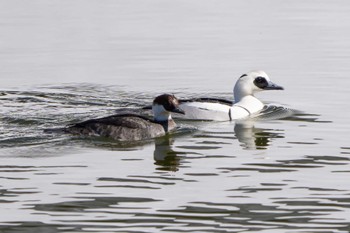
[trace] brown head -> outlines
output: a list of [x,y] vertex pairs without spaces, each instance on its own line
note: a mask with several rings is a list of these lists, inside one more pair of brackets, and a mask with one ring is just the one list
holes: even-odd
[[154,99],[153,103],[152,108],[154,115],[155,120],[162,121],[166,120],[171,119],[170,112],[181,113],[179,114],[184,114],[183,110],[179,108],[179,102],[177,98],[173,95],[168,94],[165,94],[158,96]]

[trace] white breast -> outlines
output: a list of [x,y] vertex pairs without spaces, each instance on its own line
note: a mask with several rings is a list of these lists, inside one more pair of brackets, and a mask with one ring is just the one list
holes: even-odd
[[245,118],[249,116],[250,116],[251,112],[250,114],[249,110],[243,107],[237,105],[233,105],[230,109],[230,120],[235,120]]

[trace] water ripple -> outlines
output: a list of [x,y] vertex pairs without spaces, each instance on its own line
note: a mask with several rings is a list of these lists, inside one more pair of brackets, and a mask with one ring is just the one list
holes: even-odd
[[[123,91],[121,87],[111,87],[85,84],[80,85],[44,86],[31,91],[2,91],[1,126],[0,145],[4,164],[0,166],[1,194],[0,203],[9,213],[1,217],[0,231],[11,232],[12,227],[23,232],[216,232],[282,232],[286,231],[325,232],[335,228],[338,232],[348,230],[349,186],[336,184],[349,172],[349,146],[344,142],[327,151],[317,150],[320,146],[327,146],[327,133],[317,131],[320,127],[327,132],[332,130],[332,121],[320,120],[320,115],[303,113],[277,106],[271,105],[253,119],[236,122],[213,123],[178,120],[179,130],[175,133],[152,140],[134,143],[120,143],[105,139],[73,137],[66,135],[44,133],[44,129],[58,128],[82,120],[112,114],[119,111],[134,110],[151,102],[156,93],[132,93]],[[228,93],[215,93],[216,97],[229,97]],[[175,93],[185,98],[197,94]],[[316,174],[324,174],[319,180]],[[24,164],[17,165],[19,158]]]

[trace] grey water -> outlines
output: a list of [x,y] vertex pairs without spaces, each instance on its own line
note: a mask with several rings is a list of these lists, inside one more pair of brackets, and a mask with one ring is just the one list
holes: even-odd
[[[349,138],[350,34],[350,3],[346,1],[280,1],[274,0],[252,1],[183,1],[143,0],[119,1],[105,0],[47,1],[1,0],[0,6],[0,232],[323,232],[350,232],[350,142]],[[88,119],[113,114],[120,109],[136,109],[149,104],[156,95],[169,92],[181,98],[210,96],[232,100],[232,89],[237,77],[253,69],[264,69],[275,83],[283,86],[285,90],[259,93],[258,97],[268,104],[275,104],[298,110],[298,114],[282,119],[267,118],[240,122],[202,122],[178,120],[179,132],[144,142],[121,144],[110,140],[45,133],[45,129],[57,128]]]

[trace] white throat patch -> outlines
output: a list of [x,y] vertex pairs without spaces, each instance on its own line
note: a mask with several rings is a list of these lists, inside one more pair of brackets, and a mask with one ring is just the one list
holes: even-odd
[[154,115],[154,120],[159,121],[167,121],[172,119],[170,112],[167,111],[163,106],[164,105],[155,104],[152,106],[152,110]]

